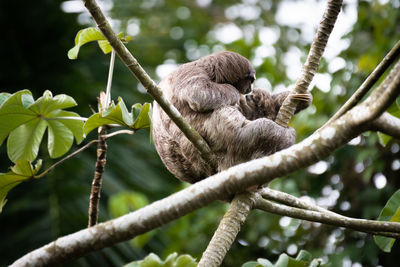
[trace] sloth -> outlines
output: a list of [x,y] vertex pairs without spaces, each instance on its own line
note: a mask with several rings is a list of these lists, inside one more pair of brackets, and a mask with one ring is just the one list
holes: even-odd
[[[179,179],[190,183],[194,183],[225,169],[243,162],[269,155],[295,144],[296,134],[295,129],[283,127],[274,122],[280,107],[289,93],[270,94],[266,90],[258,89],[252,90],[252,85],[255,79],[255,70],[246,58],[234,52],[225,51],[210,55],[189,63],[183,64],[160,82],[159,86],[162,90],[164,95],[179,111],[185,119],[204,139],[211,149],[213,154],[211,160],[216,163],[216,169],[205,162],[198,151],[155,101],[152,118],[153,131],[152,135],[157,152],[167,169]],[[299,94],[291,97],[300,100],[296,112],[300,111],[310,105],[312,98],[310,94]]]

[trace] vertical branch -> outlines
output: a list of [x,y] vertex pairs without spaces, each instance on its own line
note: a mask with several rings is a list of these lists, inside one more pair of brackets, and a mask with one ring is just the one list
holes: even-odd
[[253,207],[255,202],[256,193],[245,193],[243,194],[239,194],[234,197],[228,210],[221,221],[213,237],[199,262],[198,267],[209,267],[220,266],[227,252],[230,248],[240,230],[241,226],[245,221],[250,211]]
[[97,224],[99,208],[99,203],[101,191],[103,173],[105,168],[107,147],[106,138],[107,131],[106,127],[99,127],[99,141],[97,147],[97,158],[95,168],[94,176],[91,189],[89,205],[89,215],[88,228]]
[[290,94],[285,100],[281,107],[275,122],[282,126],[287,127],[288,124],[295,112],[297,104],[296,100],[292,99],[290,95],[297,94],[301,94],[306,92],[319,66],[321,58],[326,46],[329,37],[333,29],[342,4],[342,0],[329,0],[316,34],[310,49],[306,62],[303,67],[302,73],[296,82],[295,87]]

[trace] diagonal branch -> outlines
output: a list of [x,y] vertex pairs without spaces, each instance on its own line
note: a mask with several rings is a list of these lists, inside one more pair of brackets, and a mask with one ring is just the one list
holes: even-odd
[[[342,0],[329,0],[316,34],[310,49],[306,62],[303,67],[302,73],[296,82],[295,87],[290,94],[306,93],[309,86],[318,68],[329,37],[332,31],[341,8],[342,4]],[[286,127],[296,110],[297,102],[289,96],[285,100],[282,105],[275,121],[280,125]]]
[[85,6],[89,11],[94,19],[98,27],[104,36],[124,63],[134,75],[142,84],[147,91],[162,108],[183,133],[200,152],[205,161],[212,166],[216,165],[210,159],[212,153],[209,147],[203,138],[199,135],[197,131],[190,126],[184,119],[180,113],[168,100],[163,94],[163,92],[149,76],[139,63],[124,45],[113,30],[95,0],[83,0]]

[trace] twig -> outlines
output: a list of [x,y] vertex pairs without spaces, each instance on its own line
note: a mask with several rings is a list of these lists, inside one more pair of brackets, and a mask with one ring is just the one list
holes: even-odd
[[100,30],[105,37],[126,66],[127,66],[134,75],[142,84],[147,91],[162,108],[171,119],[191,142],[200,152],[204,160],[211,166],[215,167],[215,163],[211,159],[212,151],[204,140],[197,131],[192,128],[184,119],[180,113],[168,100],[163,94],[162,90],[156,84],[149,76],[138,62],[125,46],[112,29],[110,25],[95,0],[83,0],[85,6],[91,14]]
[[[333,29],[342,4],[342,0],[329,0],[316,34],[310,49],[306,62],[303,67],[302,73],[296,82],[295,87],[290,94],[306,93],[309,86],[318,68],[329,37]],[[275,122],[286,128],[296,109],[297,102],[290,97],[287,97],[281,106]]]
[[255,193],[245,193],[243,194],[239,194],[234,197],[228,210],[221,221],[213,237],[199,262],[198,267],[209,267],[220,266],[227,252],[230,248],[241,228],[254,204]]
[[336,214],[332,212],[323,212],[293,207],[289,207],[285,205],[275,203],[262,198],[257,198],[255,204],[255,208],[280,215],[311,221],[318,222],[341,227],[344,227],[358,231],[370,233],[376,235],[398,238],[400,237],[400,223],[358,219],[351,218]]
[[337,119],[357,104],[367,93],[379,79],[400,54],[400,40],[395,45],[390,51],[383,59],[374,70],[356,91],[346,102],[325,124],[323,127],[333,121]]
[[103,137],[105,137],[105,139],[107,139],[120,134],[127,134],[131,135],[135,134],[135,131],[134,130],[130,130],[124,129],[125,130],[120,130],[107,134]]
[[63,158],[55,163],[47,169],[38,175],[35,175],[34,178],[41,178],[45,176],[46,175],[57,166],[60,164],[76,155],[90,147],[92,145],[99,142],[99,140],[93,140],[91,141],[82,147],[78,149],[72,153]]

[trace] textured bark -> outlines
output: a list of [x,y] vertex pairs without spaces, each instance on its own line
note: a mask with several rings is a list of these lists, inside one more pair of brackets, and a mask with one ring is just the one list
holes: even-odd
[[107,131],[105,127],[100,127],[98,136],[99,140],[97,147],[97,160],[96,160],[94,176],[92,183],[89,204],[89,208],[88,215],[89,213],[88,228],[97,224],[98,217],[100,196],[101,194],[102,180],[106,163],[106,158],[107,148],[106,137]]
[[[305,65],[303,66],[302,73],[296,82],[295,87],[292,91],[292,94],[305,93],[307,90],[318,68],[329,37],[332,31],[341,7],[342,5],[342,0],[329,0],[316,34],[310,49]],[[297,101],[295,101],[291,98],[287,97],[282,106],[278,114],[276,121],[279,125],[286,127],[294,114],[297,106]]]
[[204,253],[197,267],[209,267],[220,266],[227,252],[230,248],[246,219],[254,204],[254,201],[256,197],[256,193],[246,193],[242,194],[239,194],[234,197],[228,210],[219,224],[218,228]]

